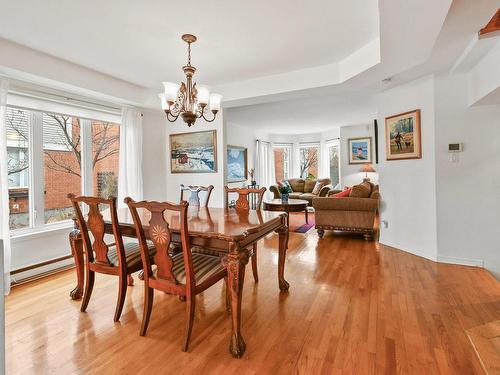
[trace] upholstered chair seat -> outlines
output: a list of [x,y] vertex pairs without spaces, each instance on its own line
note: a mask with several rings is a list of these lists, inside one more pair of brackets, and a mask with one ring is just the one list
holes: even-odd
[[[140,245],[136,240],[132,242],[124,243],[125,256],[127,267],[131,267],[137,264],[141,264],[141,256]],[[115,245],[110,246],[108,253],[108,259],[110,263],[115,266],[118,266],[119,263],[117,249]],[[156,254],[156,250],[152,242],[148,242],[148,246],[150,255],[152,257]]]

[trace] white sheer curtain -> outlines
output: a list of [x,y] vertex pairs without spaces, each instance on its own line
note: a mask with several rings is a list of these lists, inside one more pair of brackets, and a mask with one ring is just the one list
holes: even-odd
[[122,202],[126,196],[130,196],[135,200],[143,200],[143,194],[142,156],[142,114],[137,110],[133,108],[128,108],[124,107],[122,110],[122,116],[120,130],[119,174],[118,189],[118,204],[121,208],[126,205]]
[[269,189],[270,186],[276,183],[275,176],[274,154],[273,149],[272,143],[259,140],[257,140],[256,145],[255,175],[257,183],[262,187],[265,187]]
[[4,293],[9,295],[10,289],[10,276],[11,254],[9,220],[9,205],[8,184],[6,130],[6,110],[8,87],[8,82],[4,80],[0,80],[0,241],[2,242],[3,254],[1,254],[3,262],[4,288]]
[[330,176],[329,154],[328,145],[325,140],[321,140],[320,143],[319,165],[319,178],[329,178]]

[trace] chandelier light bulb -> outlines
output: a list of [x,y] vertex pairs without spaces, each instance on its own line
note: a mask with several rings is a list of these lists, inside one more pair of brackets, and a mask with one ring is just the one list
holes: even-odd
[[222,95],[214,93],[210,95],[210,110],[213,111],[217,112],[220,110],[221,106]]
[[197,85],[197,89],[198,95],[197,93],[197,98],[200,105],[205,106],[209,103],[210,97],[210,91],[208,87],[208,86],[203,85],[199,85],[198,87]]
[[176,101],[179,88],[179,85],[175,83],[169,82],[163,82],[165,99],[168,102],[174,102]]
[[169,108],[169,104],[167,103],[166,96],[164,93],[161,93],[157,95],[159,97],[161,102],[161,106],[163,110],[168,110]]

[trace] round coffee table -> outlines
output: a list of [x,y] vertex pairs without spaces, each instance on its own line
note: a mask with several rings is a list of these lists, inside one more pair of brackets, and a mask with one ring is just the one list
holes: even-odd
[[287,213],[287,226],[289,226],[289,212],[300,212],[305,211],[305,219],[308,224],[308,210],[307,210],[309,202],[307,200],[297,199],[290,199],[284,202],[280,199],[272,199],[274,200],[264,201],[263,206],[264,210],[271,211],[281,211]]

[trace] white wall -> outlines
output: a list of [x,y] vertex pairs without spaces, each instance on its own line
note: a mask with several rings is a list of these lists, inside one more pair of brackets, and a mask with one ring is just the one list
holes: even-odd
[[[210,206],[215,207],[224,207],[224,158],[225,148],[224,144],[225,138],[224,134],[223,111],[221,111],[214,122],[208,123],[202,119],[198,119],[194,125],[189,128],[180,118],[174,123],[168,123],[164,124],[166,130],[164,139],[166,150],[166,160],[167,164],[166,171],[166,194],[167,200],[174,202],[178,202],[180,197],[180,192],[179,188],[180,184],[189,185],[201,185],[205,186],[212,185],[214,186],[210,201]],[[204,131],[216,130],[217,136],[217,173],[180,173],[172,174],[170,166],[170,143],[169,138],[170,134]],[[161,134],[156,134],[156,130],[148,129],[154,132],[153,137],[156,135],[160,138]],[[158,169],[157,165],[151,167]],[[145,158],[144,163],[148,162]],[[151,173],[155,173],[152,169]]]
[[[376,171],[377,169],[377,164],[375,164],[375,149],[374,128],[373,124],[366,124],[368,125],[345,126],[340,128],[340,146],[341,158],[340,157],[341,164],[341,181],[342,187],[358,184],[362,182],[366,175],[365,173],[359,172],[363,164],[349,164],[349,154],[348,139],[353,138],[368,137],[372,137],[372,165]],[[373,183],[378,184],[378,173],[369,173],[368,176]],[[379,149],[379,156],[380,154],[380,147]]]
[[[381,212],[381,220],[388,221],[388,228],[381,227],[380,242],[432,260],[437,260],[436,200],[436,178],[434,136],[435,131],[434,80],[433,76],[429,76],[386,91],[378,95],[379,151],[379,180],[382,199]],[[421,109],[422,149],[422,159],[386,161],[385,146],[385,117],[412,110]]]
[[[498,218],[500,210],[500,158],[498,153],[500,137],[500,105],[478,106],[469,107],[467,91],[468,84],[467,75],[442,76],[436,79],[436,156],[438,253],[440,261],[479,265],[484,262],[484,267],[500,279],[500,256],[498,240]],[[448,143],[463,142],[465,150],[458,154],[458,162],[451,162],[447,149]]]
[[[252,128],[242,126],[235,124],[230,124],[228,123],[226,127],[226,143],[227,145],[244,147],[247,148],[247,168],[250,173],[250,169],[254,168],[255,162],[255,149],[257,134]],[[250,176],[248,176],[248,181],[242,182],[227,183],[228,186],[233,187],[240,187],[249,183],[250,183]],[[224,169],[224,181],[226,181],[226,174]]]
[[[143,117],[143,174],[144,198],[148,200],[156,200],[163,201],[167,200],[167,172],[169,168],[169,157],[167,153],[167,147],[169,140],[167,133],[168,129],[172,129],[172,124],[167,121],[164,112],[160,110],[150,110],[142,109]],[[178,202],[179,196],[175,196],[174,202]]]

